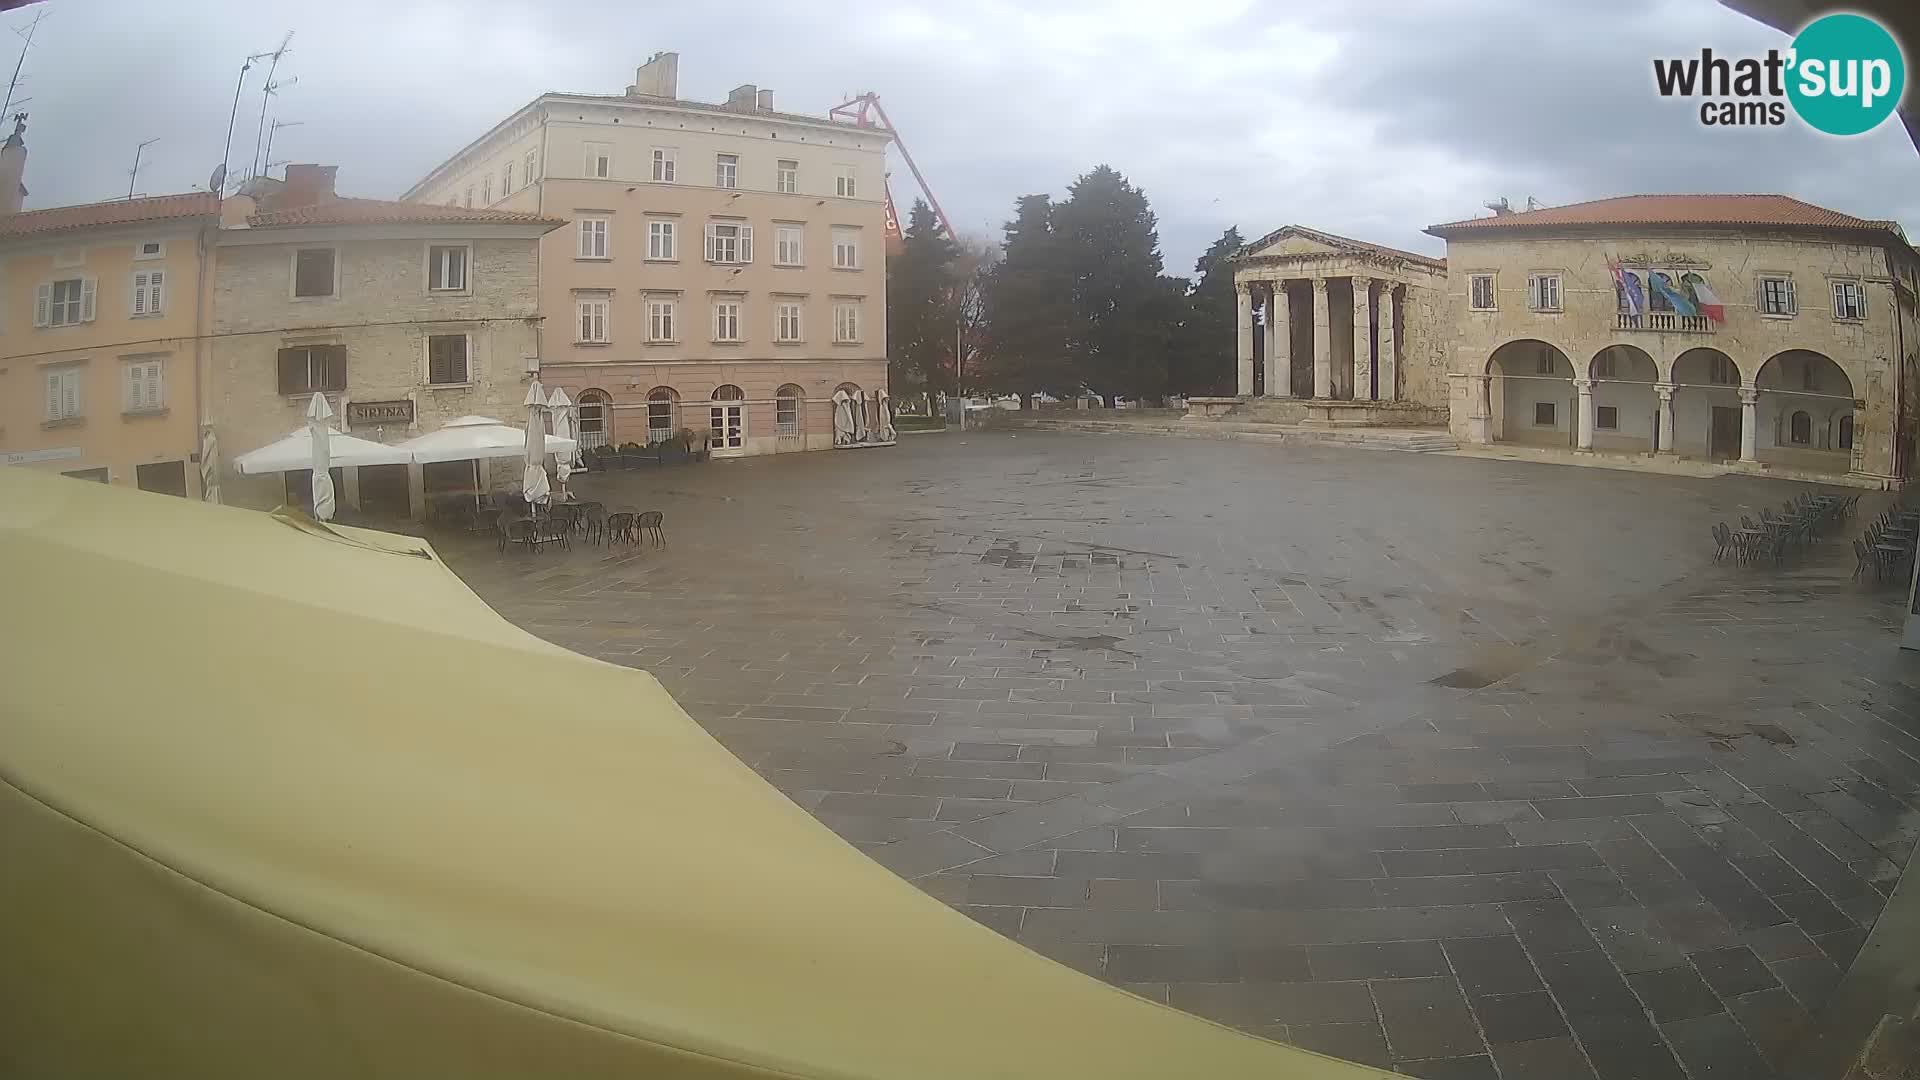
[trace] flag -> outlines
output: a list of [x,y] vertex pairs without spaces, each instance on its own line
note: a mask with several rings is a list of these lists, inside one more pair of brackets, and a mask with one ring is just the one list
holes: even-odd
[[1687,289],[1689,295],[1695,302],[1701,314],[1716,323],[1724,323],[1724,306],[1722,302],[1701,275],[1690,272],[1682,275],[1682,283]]
[[1610,261],[1609,265],[1620,293],[1626,306],[1628,315],[1637,321],[1645,309],[1644,297],[1641,291],[1638,278],[1624,270],[1619,263]]
[[1648,276],[1652,291],[1667,299],[1676,314],[1687,317],[1693,317],[1699,314],[1697,307],[1679,290],[1664,272],[1650,272]]

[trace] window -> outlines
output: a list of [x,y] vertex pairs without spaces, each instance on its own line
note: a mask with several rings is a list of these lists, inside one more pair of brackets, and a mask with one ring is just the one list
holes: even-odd
[[1534,406],[1534,426],[1552,427],[1556,426],[1556,405],[1552,402],[1536,402]]
[[1805,411],[1795,411],[1791,416],[1789,422],[1789,442],[1795,445],[1808,445],[1811,441],[1811,418],[1809,413]]
[[1556,365],[1554,352],[1544,347],[1536,355],[1536,374],[1549,376],[1555,374]]
[[611,143],[589,142],[585,144],[585,154],[584,175],[589,178],[611,179]]
[[144,241],[138,245],[134,258],[139,259],[151,259],[164,257],[164,241]]
[[1593,366],[1593,377],[1604,379],[1615,377],[1616,371],[1615,356],[1608,350],[1596,357]]
[[464,192],[464,207],[471,208],[474,204],[474,189],[472,185],[467,185]]
[[1786,277],[1761,277],[1760,282],[1761,311],[1763,315],[1784,316],[1792,316],[1797,312],[1792,280]]
[[503,198],[513,192],[514,162],[510,157],[503,165],[501,177],[501,193]]
[[606,392],[596,389],[581,390],[577,406],[579,423],[577,433],[579,444],[584,448],[604,446],[609,444],[608,415],[610,399]]
[[296,298],[316,298],[333,296],[335,292],[336,276],[336,255],[332,248],[299,249],[294,253],[293,294]]
[[1809,357],[1803,358],[1800,366],[1801,380],[1801,388],[1806,391],[1817,392],[1819,388],[1816,366],[1814,360]]
[[739,156],[732,154],[720,154],[715,157],[715,187],[730,189],[737,187]]
[[717,342],[740,342],[740,314],[741,304],[737,301],[716,301],[713,306],[713,340]]
[[607,218],[582,218],[578,223],[578,257],[582,258],[603,259],[608,257],[609,246],[608,242],[610,222]]
[[492,178],[489,176],[483,179],[482,188],[481,203],[482,207],[491,205],[493,200],[492,195]]
[[707,261],[717,263],[752,263],[752,231],[750,226],[730,223],[710,223],[706,226],[705,257]]
[[140,359],[125,364],[123,379],[123,411],[129,413],[157,411],[163,407],[163,362],[159,359]]
[[860,339],[860,309],[857,303],[843,302],[834,304],[834,342],[839,343],[857,343]]
[[677,259],[676,244],[676,223],[670,220],[650,220],[648,224],[648,249],[647,258],[651,260],[673,260]]
[[797,182],[798,162],[794,160],[782,160],[776,162],[776,190],[780,193],[797,193],[798,187]]
[[609,301],[602,298],[576,298],[576,308],[577,342],[602,344],[610,342],[608,326]]
[[779,266],[797,267],[803,265],[803,229],[798,226],[776,226],[776,253],[775,264]]
[[80,418],[81,413],[80,386],[82,368],[76,366],[46,368],[46,420],[50,422]]
[[1540,274],[1529,277],[1529,305],[1532,310],[1542,312],[1556,312],[1561,310],[1561,277],[1557,274]]
[[1595,425],[1598,430],[1618,430],[1618,408],[1614,406],[1597,406]]
[[1839,449],[1852,449],[1854,436],[1854,419],[1850,414],[1841,418],[1838,424],[1837,445]]
[[164,296],[165,272],[159,269],[135,271],[132,275],[130,293],[131,313],[134,317],[153,316],[164,314]]
[[95,284],[92,278],[72,278],[53,281],[39,286],[36,294],[35,325],[58,327],[92,321],[95,316]]
[[855,167],[848,165],[837,166],[835,190],[837,196],[848,198],[856,197],[857,192]]
[[1470,309],[1490,311],[1496,308],[1494,284],[1494,274],[1475,274],[1470,276]]
[[1739,379],[1737,370],[1731,359],[1724,356],[1717,355],[1712,357],[1710,361],[1709,382],[1715,385],[1725,385],[1729,386],[1738,385]]
[[463,245],[430,245],[428,251],[428,287],[430,291],[464,291],[467,287],[467,268],[469,249]]
[[528,149],[524,155],[523,170],[524,183],[530,184],[538,180],[538,149]]
[[675,430],[675,407],[677,399],[675,392],[671,388],[659,387],[650,392],[647,399],[648,433],[648,443],[661,442],[673,435]]
[[278,384],[280,394],[289,396],[315,393],[345,391],[347,382],[347,355],[345,345],[312,345],[279,349],[278,355]]
[[1862,320],[1865,316],[1865,294],[1861,283],[1850,281],[1838,281],[1833,283],[1834,318],[1840,320]]
[[802,341],[801,326],[802,304],[795,301],[783,301],[776,304],[776,317],[775,338],[776,342],[795,343]]
[[837,269],[858,269],[860,265],[859,250],[860,235],[858,230],[851,229],[835,228],[833,232],[833,266]]
[[778,436],[794,437],[800,435],[800,417],[802,393],[799,387],[789,384],[780,388],[776,395],[776,432]]
[[427,340],[428,364],[428,385],[464,385],[471,382],[469,367],[469,340],[466,334],[430,335]]
[[670,183],[675,182],[677,169],[677,153],[671,148],[655,148],[652,152],[652,179],[656,182]]
[[744,447],[744,422],[745,416],[744,395],[739,387],[729,384],[717,388],[712,395],[713,404],[710,408],[710,426],[709,447],[714,450],[737,450]]
[[669,343],[676,340],[676,302],[670,299],[653,299],[648,301],[648,342]]

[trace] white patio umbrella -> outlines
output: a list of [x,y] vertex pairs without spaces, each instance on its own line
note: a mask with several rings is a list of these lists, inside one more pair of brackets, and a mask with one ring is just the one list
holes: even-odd
[[326,423],[334,415],[324,396],[316,392],[311,397],[307,412],[312,451],[311,465],[312,513],[317,520],[331,520],[335,514],[335,495],[330,473],[330,452],[331,430]]
[[861,390],[854,395],[851,404],[853,411],[853,434],[855,442],[866,442],[869,436],[868,409],[868,399],[865,391]]
[[[259,475],[311,468],[313,460],[313,437],[311,427],[303,427],[274,442],[237,456],[231,462],[241,475]],[[345,434],[334,428],[328,428],[328,458],[331,466],[353,467],[369,465],[407,464],[412,458],[403,446],[382,444]]]
[[846,390],[837,390],[832,396],[833,410],[834,445],[840,446],[849,444],[853,438],[854,427],[851,396]]
[[[552,434],[558,438],[577,440],[575,430],[576,426],[573,414],[573,404],[563,388],[555,388],[547,403],[552,417]],[[555,453],[555,476],[564,494],[568,478],[579,467],[579,450]]]
[[[396,445],[393,449],[406,452],[403,460],[421,464],[459,460],[519,457],[524,455],[527,447],[527,432],[487,417],[465,416],[448,423],[437,430]],[[577,441],[548,435],[545,439],[545,451],[552,454],[577,449]]]
[[[545,422],[546,399],[540,384],[536,378],[531,384],[524,402],[528,415],[524,446],[526,463],[523,482],[523,495],[531,506],[547,502],[550,493],[550,487],[543,461],[548,450],[546,443]],[[576,444],[571,440],[566,440],[569,450]]]
[[889,395],[885,389],[875,390],[878,417],[876,433],[882,442],[892,442],[897,438],[893,423]]

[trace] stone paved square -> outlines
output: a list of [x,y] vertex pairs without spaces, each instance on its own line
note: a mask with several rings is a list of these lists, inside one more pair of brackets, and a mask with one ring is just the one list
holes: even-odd
[[582,477],[576,488],[614,508],[664,510],[669,547],[497,553],[489,538],[436,537],[450,564],[504,616],[566,648],[654,673],[714,736],[837,833],[945,903],[1048,956],[1140,994],[1274,1038],[1419,1075],[1527,1077],[1768,1076],[1859,947],[1920,835],[1920,702],[1897,644],[1898,598],[1848,582],[1853,560],[1839,537],[1781,571],[1712,566],[1708,525],[1777,504],[1800,488],[1758,478],[1697,479],[1432,455],[1025,430],[912,437],[893,450],[790,456]]

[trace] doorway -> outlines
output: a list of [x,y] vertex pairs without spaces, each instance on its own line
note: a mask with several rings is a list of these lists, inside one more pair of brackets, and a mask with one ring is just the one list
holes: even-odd
[[140,464],[136,468],[136,480],[139,490],[186,497],[188,493],[184,461],[175,461]]
[[1742,436],[1742,408],[1712,406],[1708,449],[1710,458],[1718,460],[1731,460],[1740,458]]

